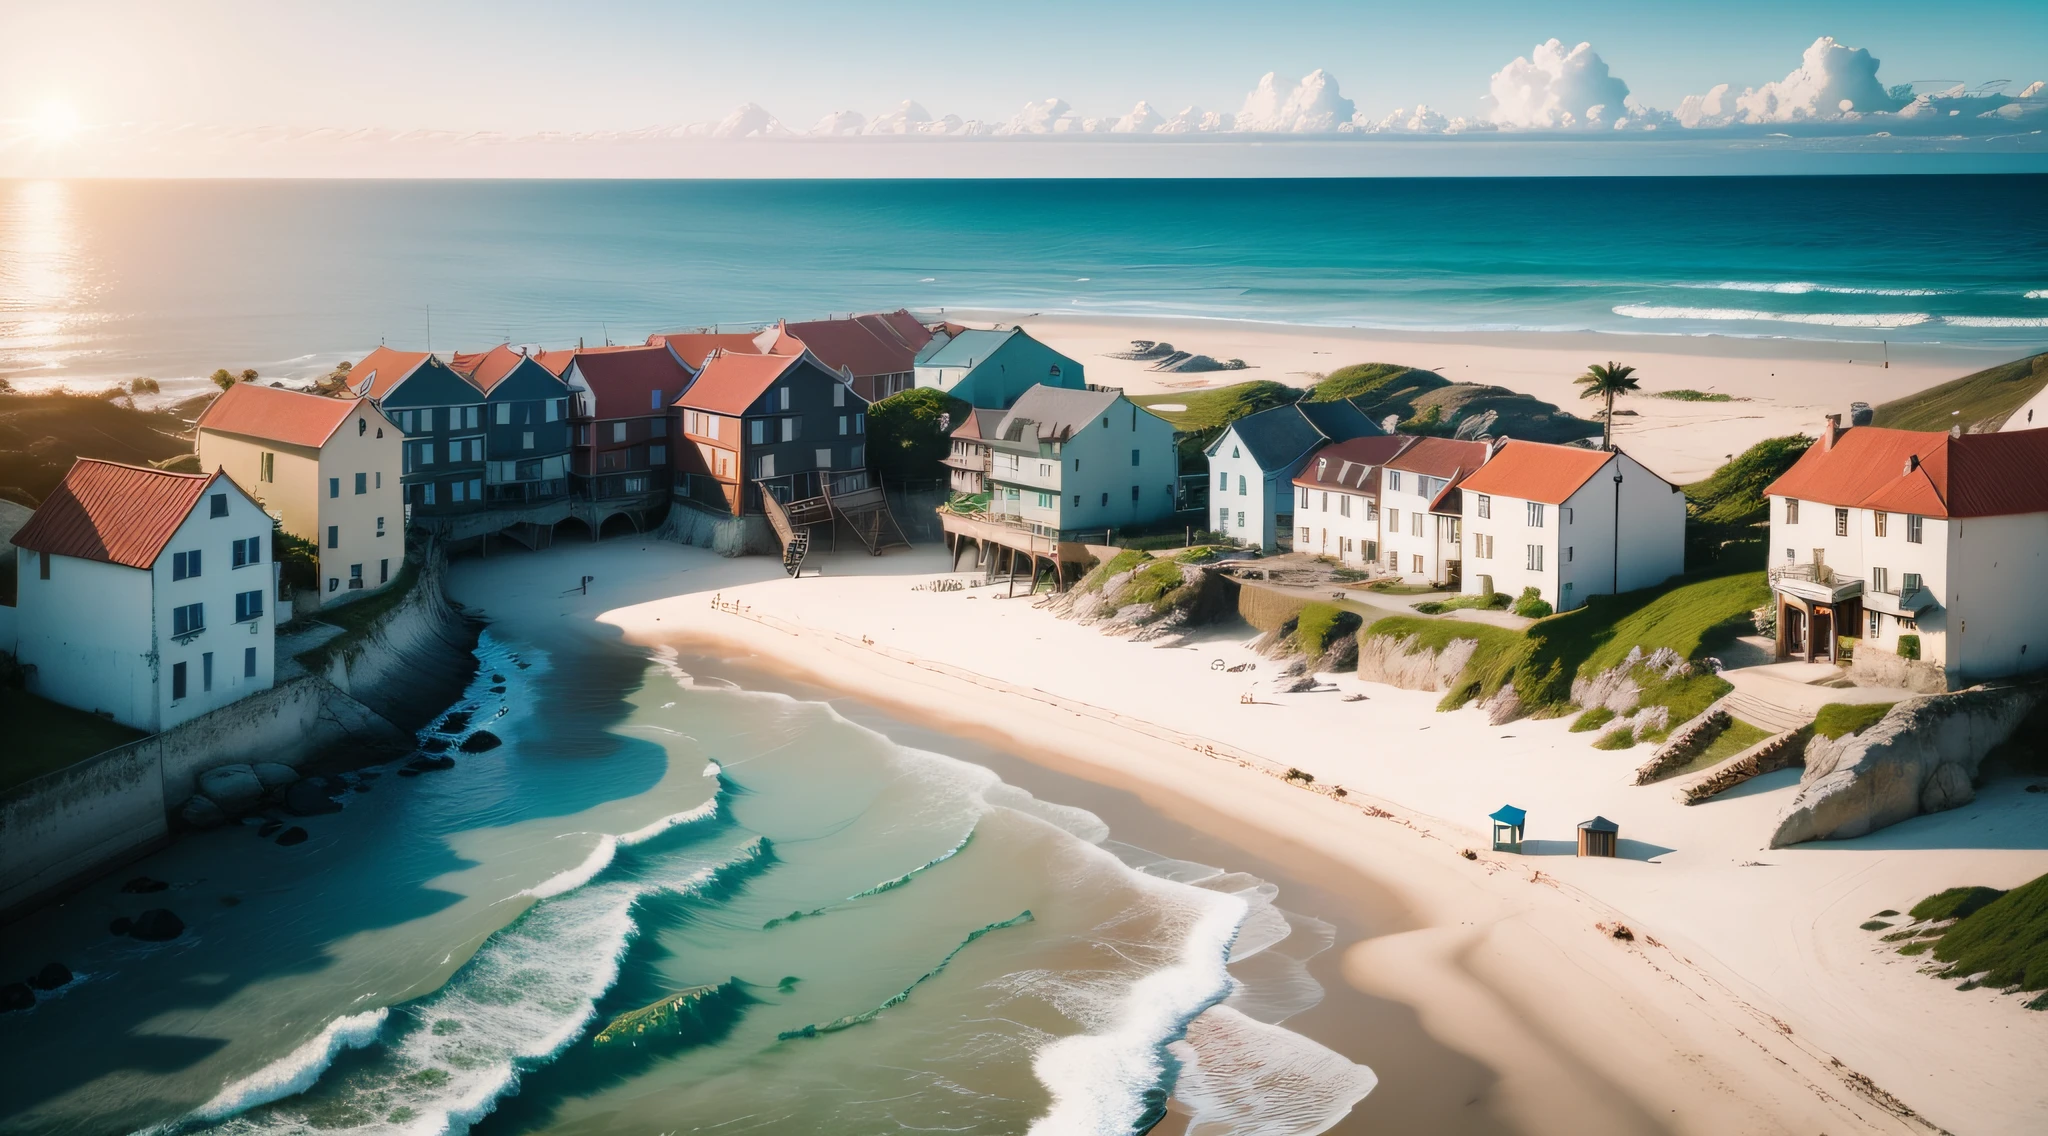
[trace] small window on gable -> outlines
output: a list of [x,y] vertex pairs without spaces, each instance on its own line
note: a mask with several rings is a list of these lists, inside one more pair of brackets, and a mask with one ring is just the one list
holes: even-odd
[[221,518],[229,515],[228,500],[226,493],[213,493],[210,500],[210,516],[214,518]]
[[367,432],[367,421],[363,418],[358,418],[358,433],[360,437]]
[[1056,379],[1061,376],[1061,368],[1055,364],[1049,367],[1049,377]]
[[1239,447],[1233,446],[1231,457],[1234,459],[1241,457]]
[[650,409],[662,409],[662,390],[657,388],[650,391]]

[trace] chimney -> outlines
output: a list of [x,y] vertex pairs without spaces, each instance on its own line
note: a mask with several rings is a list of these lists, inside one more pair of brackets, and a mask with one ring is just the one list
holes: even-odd
[[1831,451],[1841,432],[1841,415],[1837,414],[1826,415],[1824,431],[1822,437],[1822,448],[1824,452]]
[[1952,438],[1959,439],[1964,435],[1963,427],[1959,424],[1951,426],[1950,434]]
[[1910,475],[1918,469],[1920,464],[1920,460],[1917,454],[1908,457],[1905,464],[1904,475]]

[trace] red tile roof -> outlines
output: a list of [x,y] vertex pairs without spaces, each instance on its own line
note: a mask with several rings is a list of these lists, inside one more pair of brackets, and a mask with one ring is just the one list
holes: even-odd
[[400,351],[381,345],[350,370],[350,388],[354,393],[381,399],[429,358],[431,353]]
[[60,484],[12,538],[17,548],[105,562],[148,570],[216,478],[227,480],[223,474],[175,473],[81,457],[76,461]]
[[1448,479],[1454,481],[1472,473],[1485,463],[1488,447],[1487,442],[1427,437],[1416,439],[1397,456],[1386,463],[1387,468]]
[[983,440],[987,433],[997,428],[1003,416],[1002,412],[971,409],[966,412],[960,424],[951,431],[949,436],[972,440]]
[[646,345],[595,346],[549,350],[543,349],[534,352],[533,359],[559,378],[565,374],[569,365],[580,354],[593,354],[640,350]]
[[905,310],[886,313],[870,313],[847,318],[785,323],[780,327],[834,371],[847,368],[855,378],[912,372],[917,354],[933,336]]
[[694,384],[673,403],[692,409],[728,415],[742,415],[778,379],[800,359],[802,355],[767,355],[721,351],[713,354],[706,361]]
[[475,353],[456,353],[449,357],[450,368],[469,379],[487,394],[528,357],[523,351],[506,344],[501,344],[483,352]]
[[1311,454],[1301,473],[1293,480],[1296,485],[1312,488],[1349,490],[1375,494],[1379,488],[1378,470],[1417,438],[1400,435],[1377,435],[1328,444]]
[[1560,505],[1612,460],[1613,453],[1585,448],[1518,440],[1506,440],[1490,460],[1460,483],[1463,490]]
[[[601,419],[645,417],[664,413],[682,391],[691,385],[694,377],[665,346],[640,345],[579,350],[573,364],[590,388],[594,402],[594,418]],[[658,401],[653,396],[653,392],[660,392]]]
[[1765,489],[1766,495],[1790,497],[1827,504],[1944,517],[2000,516],[2048,512],[2048,429],[1956,435],[1863,426],[1843,430],[1830,450],[1817,441],[1787,472]]
[[716,350],[755,354],[763,353],[758,340],[771,333],[757,332],[693,332],[650,335],[647,342],[651,345],[666,345],[691,368],[700,369],[708,356]]
[[319,449],[334,431],[363,405],[362,400],[333,398],[247,383],[236,383],[212,401],[197,419],[197,428]]

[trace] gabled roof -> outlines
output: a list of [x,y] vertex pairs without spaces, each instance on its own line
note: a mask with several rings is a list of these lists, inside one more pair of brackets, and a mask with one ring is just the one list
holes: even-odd
[[1384,431],[1350,400],[1341,399],[1325,402],[1297,401],[1295,408],[1330,441],[1340,441],[1352,438],[1382,435]]
[[[1327,442],[1378,435],[1382,432],[1352,403],[1342,400],[1324,403],[1297,402],[1248,415],[1233,422],[1225,437],[1233,432],[1261,469],[1272,470],[1288,467],[1313,448]],[[1223,443],[1222,437],[1207,450],[1214,457]]]
[[530,357],[523,348],[515,348],[508,344],[501,344],[484,352],[467,354],[457,353],[450,357],[449,366],[488,394]]
[[1613,453],[1577,447],[1509,439],[1500,445],[1490,460],[1460,483],[1465,490],[1560,505],[1615,458]]
[[1386,468],[1456,481],[1476,470],[1486,462],[1488,446],[1487,442],[1429,437],[1419,437],[1398,455],[1386,463]]
[[1402,435],[1378,435],[1331,443],[1314,452],[1293,483],[1312,488],[1335,489],[1376,494],[1379,487],[1378,469],[1417,439]]
[[12,538],[16,547],[147,570],[216,479],[227,480],[224,474],[176,473],[80,457],[34,515]]
[[532,357],[545,368],[558,377],[566,374],[568,367],[578,355],[587,355],[644,349],[645,344],[630,345],[608,345],[596,347],[582,347],[535,351]]
[[1840,431],[1831,449],[1817,442],[1783,475],[1764,490],[1767,495],[1798,498],[1838,506],[1859,507],[1940,517],[2000,516],[2048,512],[2048,429],[1957,435],[1862,426]]
[[818,365],[816,359],[805,355],[760,354],[718,351],[707,358],[694,383],[672,403],[678,406],[720,414],[742,416],[779,379],[802,360],[810,358],[813,365]]
[[367,405],[363,400],[332,398],[238,381],[213,400],[197,418],[196,428],[274,441],[283,444],[319,449],[354,412]]
[[429,352],[401,351],[380,345],[349,371],[349,389],[356,395],[382,399],[433,357]]
[[975,408],[968,411],[961,423],[950,432],[951,437],[980,440],[993,435],[1000,423],[1003,416],[1002,412]]
[[780,329],[810,351],[831,370],[845,369],[857,378],[913,371],[918,353],[933,337],[904,310],[888,313],[870,313],[846,318],[784,323]]
[[[638,345],[578,351],[572,363],[574,372],[582,377],[593,397],[593,418],[604,419],[643,417],[662,414],[691,383],[694,377],[665,346]],[[656,391],[661,392],[658,402],[653,396]]]
[[916,359],[916,364],[923,366],[971,369],[985,360],[1012,337],[1023,333],[1017,328],[994,330],[969,328],[959,331],[943,344]]
[[[1122,395],[1116,390],[1079,390],[1035,384],[1023,393],[1004,416],[995,431],[984,436],[1004,441],[1034,444],[1039,441],[1065,441],[1094,419],[1104,414]],[[1024,437],[1028,426],[1033,437]]]
[[[650,335],[647,341],[650,345],[668,346],[686,365],[699,370],[713,350],[755,354],[764,354],[763,340],[768,341],[771,351],[777,336],[771,328],[767,331],[735,332],[681,332]],[[800,348],[794,347],[778,353],[793,354]]]

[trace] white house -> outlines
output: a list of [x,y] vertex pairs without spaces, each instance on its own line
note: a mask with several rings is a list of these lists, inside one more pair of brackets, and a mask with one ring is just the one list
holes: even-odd
[[1217,531],[1241,543],[1269,551],[1292,543],[1294,525],[1291,510],[1295,497],[1292,481],[1313,451],[1330,442],[1378,435],[1383,432],[1348,400],[1318,403],[1298,402],[1248,415],[1233,422],[1207,450],[1211,477],[1210,508]]
[[15,538],[19,584],[18,659],[33,669],[28,690],[53,701],[107,716],[133,728],[158,732],[272,686],[274,662],[272,522],[259,503],[223,473],[184,474],[81,458]]
[[1078,390],[1038,385],[1024,392],[992,431],[984,431],[982,441],[989,451],[990,514],[1022,522],[1045,534],[1070,534],[1164,521],[1176,511],[1177,461],[1173,426],[1113,390]]
[[1417,439],[1399,435],[1380,435],[1329,444],[1312,453],[1294,480],[1296,498],[1292,518],[1295,529],[1293,549],[1334,558],[1347,565],[1367,570],[1380,567],[1380,525],[1379,498],[1382,466]]
[[197,419],[197,449],[201,468],[220,470],[250,491],[286,532],[314,543],[318,549],[319,591],[323,605],[360,597],[388,585],[404,562],[403,432],[369,399],[336,399],[239,382],[215,399]]
[[2048,571],[2048,430],[2025,430],[1980,434],[1918,432],[1871,427],[1840,428],[1838,415],[1829,417],[1820,439],[1769,488],[1771,581],[1778,608],[1778,651],[1782,658],[1834,659],[1840,637],[1860,639],[1856,653],[1889,652],[1918,658],[1941,669],[1951,688],[2040,668],[2036,644],[2048,652],[2048,605],[2040,601],[2040,582]]
[[1500,591],[1516,597],[1532,586],[1557,611],[1573,610],[1593,595],[1615,594],[1653,586],[1684,571],[1685,498],[1680,489],[1623,453],[1508,439],[1498,444],[1489,460],[1460,483],[1463,530],[1462,590],[1469,595]]
[[1383,466],[1379,493],[1381,525],[1380,552],[1384,569],[1407,583],[1457,588],[1464,568],[1462,541],[1463,516],[1456,493],[1461,482],[1484,464],[1497,443],[1422,436],[1414,441]]

